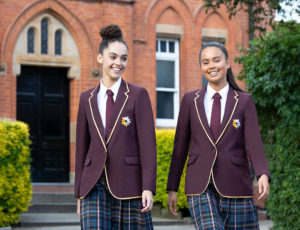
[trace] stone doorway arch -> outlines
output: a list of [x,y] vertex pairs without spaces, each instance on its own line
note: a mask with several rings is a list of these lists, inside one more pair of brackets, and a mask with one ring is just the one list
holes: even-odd
[[[81,65],[79,51],[74,38],[67,28],[54,16],[49,13],[45,13],[36,17],[26,24],[18,36],[13,52],[12,75],[17,77],[21,72],[21,65],[45,66],[60,67],[64,67],[68,68],[67,78],[72,79],[80,78],[80,67]],[[42,22],[47,22],[46,35],[45,32],[45,23]],[[60,47],[60,52],[55,52],[59,50],[58,47]],[[60,36],[56,35],[60,34]]]

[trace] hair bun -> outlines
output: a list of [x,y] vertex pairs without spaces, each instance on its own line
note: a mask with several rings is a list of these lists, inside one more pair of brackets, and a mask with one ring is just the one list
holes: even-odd
[[114,24],[112,24],[107,26],[106,26],[102,28],[101,27],[100,33],[99,33],[103,40],[108,40],[121,38],[122,40],[122,32],[119,26]]

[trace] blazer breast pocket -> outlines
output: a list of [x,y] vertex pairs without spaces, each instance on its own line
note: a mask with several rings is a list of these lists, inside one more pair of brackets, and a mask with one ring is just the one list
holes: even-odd
[[137,156],[126,156],[124,159],[125,163],[129,165],[139,165],[140,163],[140,158]]

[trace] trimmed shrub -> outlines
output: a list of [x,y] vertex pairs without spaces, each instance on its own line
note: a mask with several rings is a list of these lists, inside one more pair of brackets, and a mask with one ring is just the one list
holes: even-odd
[[[168,193],[166,190],[167,181],[169,172],[170,165],[174,142],[175,130],[171,129],[164,130],[160,129],[161,130],[156,130],[157,154],[157,192],[155,198],[155,202],[161,203],[162,207],[167,208]],[[178,209],[188,208],[187,200],[184,191],[186,166],[183,171],[179,188],[177,194],[178,199],[177,204]]]
[[30,143],[29,136],[29,129],[27,125],[21,122],[0,121],[0,227],[7,226],[18,222],[18,215],[27,210],[31,196],[30,169],[30,151],[29,147]]
[[270,195],[267,201],[267,210],[274,223],[273,229],[280,230],[291,230],[300,229],[300,138],[300,103],[299,105],[300,97],[300,25],[293,23],[287,23],[280,26],[278,26],[261,39],[254,39],[251,43],[251,48],[249,53],[237,59],[243,64],[243,70],[241,74],[241,78],[246,79],[246,83],[255,100],[263,138],[268,156],[270,169],[272,178]]

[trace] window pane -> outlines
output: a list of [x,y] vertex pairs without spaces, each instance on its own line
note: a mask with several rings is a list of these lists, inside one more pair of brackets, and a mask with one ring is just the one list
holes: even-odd
[[175,62],[173,61],[171,61],[157,60],[156,65],[157,83],[157,87],[175,88],[175,77],[174,68]]
[[158,52],[158,40],[156,40],[156,52]]
[[174,53],[175,51],[175,42],[173,41],[169,41],[169,51],[170,53]]
[[55,34],[55,55],[61,55],[62,39],[62,35],[61,31],[56,31]]
[[166,52],[166,41],[160,41],[160,51],[162,52]]
[[30,53],[34,53],[34,29],[32,28],[30,28],[27,33],[27,52]]
[[160,119],[174,119],[174,110],[173,97],[174,93],[170,92],[159,92],[158,90],[157,95],[157,118]]
[[45,17],[41,22],[41,53],[44,54],[48,54],[48,21]]

